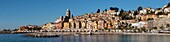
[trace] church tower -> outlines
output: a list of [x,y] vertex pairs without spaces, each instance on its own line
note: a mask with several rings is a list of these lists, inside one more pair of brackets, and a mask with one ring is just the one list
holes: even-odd
[[71,14],[69,9],[67,9],[66,14],[67,17],[70,18],[70,14]]
[[70,13],[71,14],[69,9],[67,9],[66,14],[66,16],[64,18],[64,22],[69,22],[70,17]]

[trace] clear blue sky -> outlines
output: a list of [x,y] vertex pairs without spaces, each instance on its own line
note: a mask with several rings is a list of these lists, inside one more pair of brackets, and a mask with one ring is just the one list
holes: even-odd
[[125,10],[136,10],[138,6],[146,7],[150,6],[148,7],[156,8],[161,7],[168,3],[169,1],[170,3],[170,0],[0,0],[0,29],[4,29],[4,28],[8,29],[12,29],[17,28],[20,26],[25,25],[30,25],[28,24],[35,25],[40,25],[50,22],[54,22],[56,18],[58,18],[60,16],[65,16],[65,13],[66,9],[70,9],[71,10],[71,14],[78,15],[82,15],[83,13],[87,13],[96,12],[97,9],[102,9],[100,10],[109,9],[110,6],[112,6],[124,9]]

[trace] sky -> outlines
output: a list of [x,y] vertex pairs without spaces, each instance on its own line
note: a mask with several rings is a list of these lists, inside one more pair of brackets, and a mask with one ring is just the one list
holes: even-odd
[[13,29],[21,27],[19,26],[28,25],[41,25],[49,22],[53,22],[58,18],[61,16],[65,16],[66,12],[66,9],[70,9],[71,10],[71,14],[75,15],[73,16],[83,15],[85,13],[89,13],[98,11],[96,10],[98,9],[102,10],[106,9],[109,9],[109,7],[117,7],[121,9],[128,10],[136,10],[138,6],[142,6],[144,8],[148,7],[155,8],[163,7],[165,5],[170,2],[170,0],[0,0],[0,29]]

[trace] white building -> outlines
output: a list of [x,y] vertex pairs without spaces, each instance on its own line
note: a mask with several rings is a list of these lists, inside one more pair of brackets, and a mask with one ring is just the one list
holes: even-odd
[[136,23],[132,23],[131,22],[132,26],[136,26],[138,28],[144,27],[145,24],[147,24],[147,22],[140,22]]

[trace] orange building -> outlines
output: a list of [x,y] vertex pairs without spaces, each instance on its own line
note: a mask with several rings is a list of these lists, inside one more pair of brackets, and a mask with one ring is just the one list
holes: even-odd
[[156,19],[158,16],[154,14],[149,14],[141,16],[141,20],[146,21],[147,21],[147,19],[151,18]]

